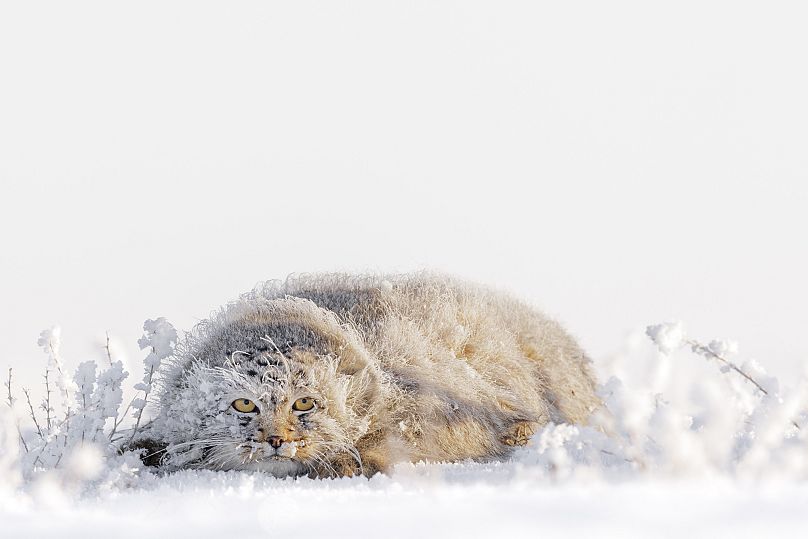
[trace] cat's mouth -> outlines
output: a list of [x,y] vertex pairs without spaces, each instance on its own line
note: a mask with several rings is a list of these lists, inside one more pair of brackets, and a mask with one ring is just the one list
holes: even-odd
[[249,442],[242,444],[245,460],[250,461],[268,460],[283,461],[296,460],[295,457],[298,451],[298,447],[305,446],[305,440],[297,440],[293,441],[285,441],[277,446],[266,443]]
[[301,440],[294,441],[290,440],[279,444],[273,444],[265,442],[250,441],[240,444],[239,449],[235,456],[239,463],[234,463],[234,468],[249,470],[256,470],[269,473],[277,477],[297,476],[306,473],[306,455],[298,452],[298,448],[306,445],[305,441]]

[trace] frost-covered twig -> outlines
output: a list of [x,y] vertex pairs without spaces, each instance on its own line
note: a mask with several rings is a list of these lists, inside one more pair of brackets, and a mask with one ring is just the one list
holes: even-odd
[[[681,322],[669,322],[660,324],[648,326],[645,333],[656,345],[662,353],[667,355],[674,350],[686,345],[690,347],[691,351],[707,359],[714,359],[723,365],[722,370],[733,371],[750,383],[765,396],[770,396],[770,391],[766,388],[751,375],[743,369],[725,357],[726,352],[737,352],[737,343],[724,341],[714,340],[707,345],[688,337]],[[798,429],[802,427],[792,419],[791,424]]]
[[[48,408],[51,408],[49,400],[49,371],[55,371],[58,376],[56,381],[56,385],[60,390],[62,394],[62,404],[66,407],[65,416],[69,417],[71,413],[71,400],[73,388],[71,380],[67,377],[63,367],[63,362],[60,355],[61,337],[61,330],[59,326],[54,326],[49,329],[43,330],[40,334],[37,343],[48,356],[48,364],[46,368],[46,380],[48,395]],[[50,431],[52,427],[52,418],[48,409],[49,422],[48,420],[48,430]]]
[[128,442],[131,443],[137,434],[141,424],[142,416],[152,390],[154,374],[159,367],[162,361],[172,355],[174,346],[177,341],[177,331],[165,318],[161,317],[155,320],[147,320],[143,326],[144,334],[138,342],[141,349],[151,348],[151,351],[144,360],[145,372],[143,382],[136,384],[135,389],[145,392],[143,398],[134,400],[131,405],[136,410],[135,414],[136,422]]
[[29,408],[30,415],[33,421],[38,433],[40,439],[44,441],[45,437],[39,424],[34,411],[30,396],[30,391],[26,388],[22,388],[24,395],[25,393],[27,403]]
[[[91,397],[94,382],[96,378],[94,362],[86,362],[81,365],[76,374],[78,389],[81,401],[80,408],[82,423],[86,423],[89,409],[88,397]],[[84,427],[81,431],[81,444],[85,442],[86,433]],[[87,366],[92,369],[89,372]]]
[[45,384],[45,397],[43,401],[40,406],[44,410],[46,414],[46,427],[49,433],[52,428],[52,422],[51,413],[53,410],[50,400],[51,391],[49,379],[49,369],[46,367],[44,375]]
[[12,394],[12,373],[13,369],[9,367],[8,371],[8,375],[7,380],[4,384],[7,388],[7,402],[9,407],[12,409],[15,401]]
[[137,388],[144,391],[144,397],[141,399],[134,399],[131,405],[136,409],[135,414],[136,421],[129,439],[129,443],[131,443],[138,431],[144,410],[147,404],[149,395],[151,390],[151,382],[154,371],[154,367],[150,367],[147,372],[146,376],[144,378],[144,383],[137,385],[142,387]]
[[122,382],[129,375],[123,368],[122,362],[116,361],[107,369],[103,371],[96,377],[94,363],[81,364],[79,368],[87,371],[86,377],[94,379],[97,383],[92,395],[86,395],[89,401],[94,423],[92,427],[92,441],[95,441],[99,433],[103,433],[103,429],[108,419],[116,420],[122,399]]
[[[12,389],[12,368],[9,368],[7,382],[5,382],[7,389],[7,403],[12,412],[14,408],[14,403],[16,399],[13,398]],[[15,418],[15,424],[18,435],[19,435],[20,441],[26,453],[28,453],[29,449],[21,430],[19,420]]]
[[654,325],[646,327],[646,333],[663,354],[668,355],[674,350],[685,345],[690,346],[693,352],[709,359],[715,359],[722,363],[726,368],[736,372],[753,385],[765,395],[770,394],[765,388],[747,373],[722,355],[718,350],[737,350],[737,345],[733,343],[726,343],[722,341],[712,341],[709,345],[705,345],[693,339],[687,337],[682,322],[668,322]]
[[110,366],[113,364],[112,353],[111,355],[110,344],[110,340],[109,333],[107,330],[106,335],[105,350]]
[[112,443],[120,439],[114,437],[118,427],[122,424],[133,404],[136,398],[137,397],[133,397],[125,409],[124,412],[115,417],[114,423],[108,438]]
[[70,410],[69,407],[66,413],[66,418],[64,422],[65,430],[63,438],[63,449],[59,454],[57,459],[54,465],[54,468],[59,466],[64,455],[68,447],[68,443],[70,436]]
[[765,395],[769,395],[769,392],[751,376],[739,367],[718,353],[709,346],[707,346],[693,339],[686,339],[684,342],[691,347],[694,352],[708,358],[712,358],[717,360],[723,364],[728,368],[734,371],[756,387],[760,391]]

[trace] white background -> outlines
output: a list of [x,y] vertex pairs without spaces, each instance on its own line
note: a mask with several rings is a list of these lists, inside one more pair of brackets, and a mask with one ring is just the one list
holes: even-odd
[[808,201],[808,14],[802,2],[373,2],[1,2],[0,15],[0,365],[15,366],[23,383],[35,386],[44,358],[35,347],[40,329],[59,322],[69,363],[93,357],[106,330],[121,339],[130,357],[140,357],[135,342],[145,317],[166,316],[182,330],[259,281],[305,271],[406,271],[429,267],[507,288],[562,320],[596,358],[618,350],[630,330],[665,319],[683,319],[694,336],[738,338],[743,358],[756,357],[778,375],[796,375],[808,359],[806,208]]

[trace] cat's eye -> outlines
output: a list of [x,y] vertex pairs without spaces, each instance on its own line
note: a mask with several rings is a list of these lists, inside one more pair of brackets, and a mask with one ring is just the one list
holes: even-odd
[[292,406],[292,410],[299,412],[307,412],[312,410],[315,405],[315,401],[310,397],[303,397],[305,398],[300,398],[295,401]]
[[232,402],[233,408],[239,412],[244,413],[253,413],[258,411],[256,404],[252,401],[248,399],[238,399]]

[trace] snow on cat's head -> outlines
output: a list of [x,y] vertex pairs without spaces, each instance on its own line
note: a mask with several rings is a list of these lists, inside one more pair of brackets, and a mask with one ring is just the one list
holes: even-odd
[[354,444],[367,430],[378,403],[378,375],[355,331],[338,323],[333,315],[307,300],[286,298],[271,300],[244,300],[230,305],[210,320],[200,323],[181,345],[163,385],[159,415],[152,430],[167,444],[162,463],[170,468],[200,468],[262,470],[277,476],[309,474],[330,476],[361,472],[361,463]]

